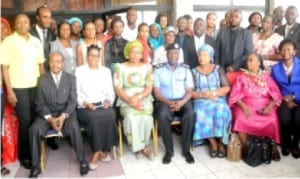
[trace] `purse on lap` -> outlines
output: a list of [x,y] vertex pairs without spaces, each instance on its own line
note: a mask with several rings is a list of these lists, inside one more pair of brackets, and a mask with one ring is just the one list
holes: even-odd
[[230,161],[239,161],[241,159],[242,145],[238,135],[239,134],[233,133],[230,136],[230,137],[227,148],[227,159]]

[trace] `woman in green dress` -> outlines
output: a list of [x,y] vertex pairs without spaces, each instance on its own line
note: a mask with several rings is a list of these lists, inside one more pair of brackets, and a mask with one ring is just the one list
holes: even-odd
[[127,43],[124,49],[124,55],[127,61],[121,64],[115,65],[114,82],[115,90],[118,97],[117,104],[120,108],[120,113],[123,118],[123,124],[124,132],[127,138],[129,145],[131,145],[133,152],[137,155],[141,153],[145,155],[149,159],[151,159],[151,151],[149,147],[149,142],[151,131],[153,127],[153,119],[152,115],[153,109],[153,98],[151,95],[153,82],[152,73],[152,69],[151,65],[140,62],[143,57],[143,47],[141,43],[137,41],[134,41]]

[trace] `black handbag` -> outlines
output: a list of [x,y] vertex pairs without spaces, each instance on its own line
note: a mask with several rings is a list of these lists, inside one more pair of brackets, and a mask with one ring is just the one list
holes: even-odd
[[272,143],[270,139],[269,139],[263,138],[265,139],[254,139],[254,141],[250,142],[247,153],[244,159],[245,163],[246,163],[249,165],[254,167],[259,165],[263,163],[269,164],[271,162],[272,154]]

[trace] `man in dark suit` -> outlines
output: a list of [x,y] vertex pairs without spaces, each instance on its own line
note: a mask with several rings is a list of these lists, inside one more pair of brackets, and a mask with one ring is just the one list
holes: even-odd
[[188,23],[186,19],[182,16],[177,19],[177,24],[178,34],[177,32],[175,42],[180,45],[180,48],[183,48],[184,42],[185,40],[186,39],[184,38],[188,36],[187,31]]
[[289,6],[287,9],[285,16],[287,23],[284,25],[282,25],[275,29],[275,32],[283,36],[284,36],[285,39],[289,39],[296,43],[297,49],[297,51],[296,56],[300,57],[300,24],[296,22],[296,20],[298,16],[298,11],[296,7],[294,6]]
[[189,65],[191,69],[192,69],[199,65],[198,60],[198,49],[204,44],[208,44],[212,46],[215,50],[216,44],[216,43],[214,39],[212,37],[208,36],[204,33],[206,28],[206,26],[205,21],[201,18],[197,18],[194,22],[194,34],[195,35],[186,37],[183,48],[184,58],[184,63]]
[[[37,24],[33,26],[30,30],[30,34],[40,39],[43,46],[45,60],[44,65],[45,70],[49,72],[49,64],[48,62],[50,50],[50,42],[55,40],[56,36],[50,28],[51,26],[52,18],[52,14],[50,9],[46,6],[41,6],[37,8],[36,13]],[[55,138],[49,138],[51,139],[47,140],[47,144],[51,149],[56,150],[59,148],[55,142]]]
[[56,38],[56,36],[50,28],[51,27],[52,19],[52,14],[50,9],[46,6],[42,6],[37,8],[36,13],[37,24],[33,26],[30,30],[30,34],[36,37],[41,40],[43,47],[44,51],[44,55],[46,59],[45,64],[44,62],[45,68],[48,72],[49,70],[48,62],[50,50],[50,42],[55,40]]
[[32,168],[29,177],[37,177],[40,172],[39,166],[40,160],[40,142],[47,132],[51,128],[58,132],[60,131],[63,136],[69,136],[72,143],[75,149],[78,161],[80,161],[80,174],[83,175],[87,174],[89,169],[88,165],[85,159],[85,153],[81,134],[75,110],[77,105],[76,81],[74,76],[63,71],[64,61],[60,52],[51,52],[49,62],[50,71],[41,76],[39,80],[36,99],[37,110],[38,116],[30,128],[29,132],[30,150],[32,158]]
[[238,70],[239,68],[243,67],[244,64],[248,55],[253,52],[252,35],[250,31],[241,27],[240,26],[242,19],[242,14],[240,10],[235,9],[231,12],[230,16],[230,20],[231,26],[224,29],[221,29],[217,37],[216,44],[216,54],[215,63],[225,68],[227,72]]

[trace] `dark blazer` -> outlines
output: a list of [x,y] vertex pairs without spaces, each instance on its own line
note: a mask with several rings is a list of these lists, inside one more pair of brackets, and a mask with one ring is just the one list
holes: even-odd
[[274,80],[277,84],[283,96],[289,95],[293,95],[293,93],[296,97],[295,101],[299,106],[300,104],[300,58],[295,57],[294,60],[293,67],[291,75],[290,80],[288,80],[288,77],[285,72],[284,68],[283,64],[284,65],[282,60],[280,61],[272,67],[271,75]]
[[299,23],[295,23],[295,24],[290,30],[288,34],[285,34],[285,31],[286,25],[282,25],[276,28],[275,31],[277,33],[283,36],[284,36],[285,39],[289,39],[296,43],[297,47],[297,54],[296,54],[300,59],[300,25]]
[[54,118],[64,113],[69,114],[69,115],[75,111],[77,104],[76,81],[74,76],[66,72],[62,72],[61,79],[60,77],[59,87],[57,88],[50,72],[47,72],[39,78],[37,90],[36,103],[36,110],[39,116],[43,118],[47,115],[51,114]]
[[68,53],[66,49],[62,44],[59,39],[56,39],[56,40],[50,43],[50,52],[57,51],[58,51],[62,54],[64,61],[64,71],[69,72],[67,73],[75,74],[75,69],[77,66],[77,55],[76,50],[78,42],[73,40],[70,40],[70,42],[73,52],[73,57],[71,57],[69,53]]
[[231,59],[229,59],[230,54],[229,49],[230,38],[231,28],[229,28],[221,29],[217,37],[216,44],[216,56],[215,63],[218,64],[224,68],[231,66],[236,70],[237,70],[243,66],[245,61],[247,57],[252,51],[253,53],[252,33],[248,30],[240,27],[237,31],[237,34],[235,42],[233,49],[233,61],[234,62],[230,63]]
[[[190,67],[191,70],[199,65],[198,60],[198,52],[196,51],[195,44],[194,36],[189,36],[185,38],[184,46],[183,47],[184,59],[184,63],[189,65]],[[204,43],[207,44],[211,45],[214,49],[215,51],[216,49],[216,44],[215,39],[209,36],[205,35]]]
[[[55,40],[56,39],[56,35],[49,29],[48,28],[47,33],[46,42],[44,46],[44,55],[46,60],[44,64],[46,70],[49,71],[49,67],[48,62],[50,51],[50,42]],[[40,37],[36,29],[36,26],[34,26],[29,30],[30,34],[36,37],[41,40],[42,40],[43,37]]]

